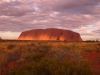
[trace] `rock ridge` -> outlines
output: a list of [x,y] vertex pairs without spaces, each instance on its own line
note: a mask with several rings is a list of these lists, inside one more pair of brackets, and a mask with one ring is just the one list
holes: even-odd
[[79,33],[71,31],[71,30],[58,29],[54,28],[49,28],[47,29],[38,29],[26,31],[22,32],[18,38],[18,40],[53,40],[66,41],[64,40],[69,41],[82,41],[82,39]]

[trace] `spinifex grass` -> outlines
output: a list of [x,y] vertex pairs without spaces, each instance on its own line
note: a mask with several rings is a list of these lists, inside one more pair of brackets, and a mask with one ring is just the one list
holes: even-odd
[[[0,71],[1,75],[3,74],[2,71],[2,67],[4,66],[8,67],[7,65],[11,62],[17,62],[19,66],[15,68],[16,67],[11,68],[14,70],[10,70],[10,69],[6,72],[7,75],[9,71],[9,75],[17,75],[15,74],[21,75],[23,73],[25,75],[33,74],[32,70],[33,72],[34,70],[34,75],[37,75],[38,71],[40,71],[42,72],[41,75],[60,75],[64,74],[74,75],[91,75],[91,69],[89,65],[92,65],[90,64],[83,59],[85,58],[81,55],[85,52],[88,53],[95,52],[93,51],[99,52],[100,47],[99,45],[100,43],[98,42],[76,42],[58,41],[6,41],[2,40],[4,41],[0,41],[0,65],[1,69]],[[53,65],[53,68],[50,67],[50,65]],[[31,65],[34,64],[36,65]],[[40,75],[39,73],[38,75]],[[26,63],[27,62],[29,63]]]

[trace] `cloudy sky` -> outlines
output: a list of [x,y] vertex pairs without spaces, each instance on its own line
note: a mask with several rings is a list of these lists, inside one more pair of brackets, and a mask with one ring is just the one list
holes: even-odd
[[0,35],[2,39],[17,39],[21,32],[24,31],[33,29],[37,29],[42,28],[40,29],[51,28],[57,28],[70,30],[78,32],[81,36],[83,40],[94,40],[99,39],[100,41],[100,0],[0,0]]

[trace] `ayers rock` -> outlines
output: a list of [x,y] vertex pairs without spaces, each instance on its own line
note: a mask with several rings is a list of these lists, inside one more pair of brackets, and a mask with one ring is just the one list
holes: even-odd
[[65,41],[63,40],[70,41],[82,41],[82,40],[79,33],[74,32],[69,30],[57,29],[53,28],[49,28],[47,29],[38,29],[26,31],[22,32],[19,37],[18,40],[54,40]]

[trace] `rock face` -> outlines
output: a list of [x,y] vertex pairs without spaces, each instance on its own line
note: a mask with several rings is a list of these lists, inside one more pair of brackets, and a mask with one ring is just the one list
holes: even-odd
[[82,40],[79,33],[78,33],[68,30],[58,29],[51,28],[47,29],[38,29],[27,31],[22,32],[19,37],[18,40],[54,40],[65,41],[63,40],[70,41],[82,41]]

